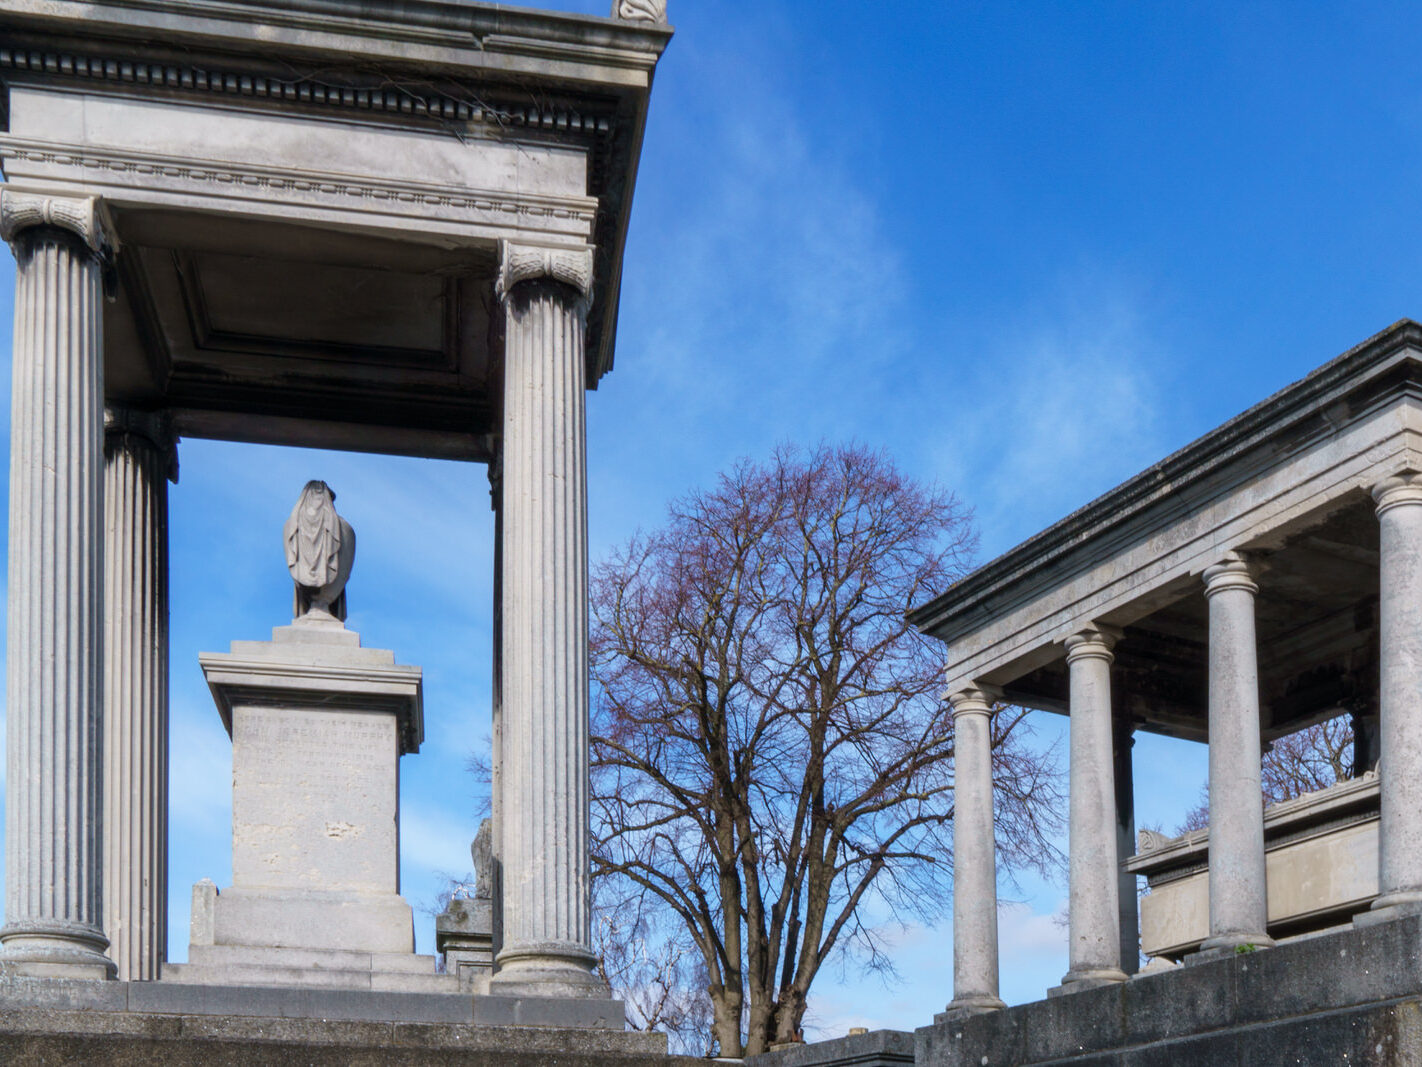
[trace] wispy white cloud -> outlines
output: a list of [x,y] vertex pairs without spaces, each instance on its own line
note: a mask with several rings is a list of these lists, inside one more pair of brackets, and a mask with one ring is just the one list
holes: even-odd
[[976,505],[985,550],[993,555],[1043,528],[1165,455],[1174,444],[1174,405],[1163,368],[1162,342],[1153,334],[1146,314],[1149,303],[1135,288],[1110,277],[1086,275],[1031,309],[987,344],[975,366],[963,369],[952,421],[944,427],[937,447],[940,476]]

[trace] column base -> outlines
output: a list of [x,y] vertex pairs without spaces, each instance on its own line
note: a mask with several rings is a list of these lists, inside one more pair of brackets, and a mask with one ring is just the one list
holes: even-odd
[[1204,941],[1197,952],[1184,958],[1183,962],[1187,965],[1274,947],[1275,941],[1265,933],[1245,933],[1229,933],[1213,936]]
[[1126,982],[1129,978],[1124,971],[1116,967],[1104,968],[1086,968],[1070,970],[1064,977],[1060,986],[1049,989],[1047,993],[1049,998]]
[[969,994],[962,997],[955,997],[946,1007],[944,1011],[935,1015],[934,1020],[935,1024],[949,1023],[975,1015],[984,1014],[1005,1009],[1007,1004],[999,998],[989,994]]
[[117,973],[115,963],[103,954],[109,942],[96,927],[60,921],[18,922],[6,924],[0,932],[0,973],[29,977],[60,978],[101,981],[114,979]]
[[1364,927],[1414,915],[1422,914],[1422,890],[1409,889],[1390,892],[1379,897],[1372,902],[1369,910],[1353,916],[1354,927]]
[[508,947],[497,956],[498,969],[489,980],[489,994],[494,996],[610,999],[610,988],[594,971],[598,960],[581,946],[560,943]]

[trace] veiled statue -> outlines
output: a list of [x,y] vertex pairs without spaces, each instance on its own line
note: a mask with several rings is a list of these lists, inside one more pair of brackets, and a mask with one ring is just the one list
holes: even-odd
[[484,900],[493,899],[492,821],[488,817],[481,822],[471,847],[471,855],[475,870],[475,899]]
[[349,523],[337,513],[334,504],[335,494],[324,481],[312,480],[307,483],[284,526],[284,542],[287,565],[295,584],[293,615],[295,619],[316,621],[335,620],[344,622],[346,615],[345,587],[352,569],[355,551],[355,535]]

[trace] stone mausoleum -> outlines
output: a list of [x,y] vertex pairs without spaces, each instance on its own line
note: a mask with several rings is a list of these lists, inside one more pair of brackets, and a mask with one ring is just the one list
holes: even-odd
[[[0,0],[1,232],[17,261],[9,544],[5,924],[0,930],[0,1058],[10,1062],[279,1062],[348,1063],[379,1048],[380,1062],[593,1061],[604,1054],[661,1059],[663,1038],[623,1032],[623,1012],[594,971],[589,910],[586,468],[583,398],[613,366],[624,245],[654,69],[671,36],[663,0],[616,0],[607,18],[559,14],[457,0]],[[398,782],[402,762],[418,760],[424,710],[419,669],[346,630],[342,603],[355,540],[323,482],[307,486],[285,530],[297,608],[270,635],[243,634],[201,663],[234,749],[233,885],[198,884],[187,964],[167,963],[167,498],[182,437],[338,448],[485,463],[489,469],[497,557],[494,806],[480,901],[449,929],[458,964],[445,974],[413,951],[409,908],[398,887]],[[484,502],[469,500],[471,538]]]
[[[1027,1065],[1418,1064],[1422,1050],[1422,325],[1402,320],[966,577],[909,619],[947,644],[946,678],[956,729],[952,999],[932,1024],[910,1033],[878,1032],[763,1058],[787,1067],[816,1064]],[[1069,716],[1069,962],[1061,983],[1036,1002],[1007,1008],[998,996],[997,900],[990,728],[995,709],[1009,704]],[[1209,827],[1176,838],[1134,830],[1131,738],[1139,730],[1193,740],[1209,745]],[[1261,746],[1340,715],[1353,722],[1355,778],[1265,809],[1261,789]],[[1137,911],[1137,876],[1151,887]]]

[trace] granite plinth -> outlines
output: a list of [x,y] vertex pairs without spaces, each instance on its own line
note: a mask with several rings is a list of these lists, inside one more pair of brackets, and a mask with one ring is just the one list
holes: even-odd
[[446,973],[457,976],[461,988],[474,992],[487,992],[493,961],[493,920],[491,899],[452,899],[445,911],[436,917],[435,934],[436,950],[444,956]]

